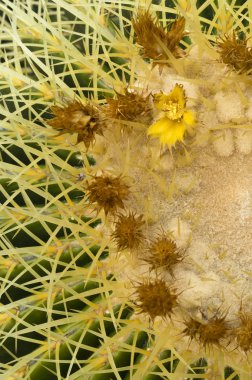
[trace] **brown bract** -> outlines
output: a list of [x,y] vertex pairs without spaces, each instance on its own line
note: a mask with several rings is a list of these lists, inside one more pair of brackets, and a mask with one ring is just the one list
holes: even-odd
[[246,352],[252,349],[252,314],[247,314],[241,313],[240,316],[240,325],[238,329],[237,327],[236,333],[236,337],[238,345],[242,350]]
[[96,176],[87,186],[87,192],[88,198],[90,203],[96,204],[99,210],[104,208],[105,214],[111,213],[115,213],[119,208],[124,208],[124,201],[128,198],[129,194],[129,186],[126,184],[121,176],[114,177],[107,175]]
[[218,42],[218,47],[219,53],[223,62],[236,71],[240,74],[252,74],[252,52],[251,48],[247,46],[247,40],[238,38],[235,32],[233,32],[233,35],[223,37],[219,43]]
[[186,327],[183,331],[183,334],[187,336],[191,339],[195,339],[197,341],[205,347],[213,345],[221,346],[221,342],[223,338],[227,337],[228,331],[229,333],[229,328],[228,324],[226,320],[226,315],[219,317],[215,316],[203,323],[196,320],[192,318],[188,319],[185,323]]
[[156,61],[161,60],[167,60],[167,54],[166,50],[168,49],[176,58],[181,57],[183,50],[179,47],[179,43],[186,34],[184,30],[185,30],[185,17],[179,17],[173,22],[167,25],[167,28],[163,28],[157,17],[153,17],[148,10],[139,12],[135,19],[132,20],[132,23],[136,36],[137,43],[142,46],[143,50],[143,56],[146,58],[150,58]]
[[104,124],[101,119],[99,112],[96,107],[91,104],[83,104],[79,101],[76,100],[64,106],[56,106],[50,107],[54,117],[50,120],[46,120],[49,125],[56,129],[60,131],[60,134],[69,133],[77,133],[77,143],[83,142],[87,148],[94,142],[96,134],[101,135],[103,134],[103,130]]
[[147,251],[147,256],[143,260],[151,265],[151,270],[156,270],[162,268],[168,271],[173,275],[173,269],[175,265],[179,263],[183,260],[185,256],[183,251],[177,247],[176,243],[171,239],[164,234],[162,234],[152,241]]
[[133,212],[129,212],[127,215],[121,214],[118,215],[118,218],[115,224],[115,229],[112,235],[113,240],[115,241],[119,250],[137,248],[140,244],[144,236],[143,237],[142,227],[144,223],[142,215],[137,216]]
[[107,107],[104,107],[104,112],[106,117],[114,119],[127,120],[132,121],[147,122],[151,121],[152,115],[152,108],[150,102],[150,94],[146,96],[135,92],[132,92],[126,89],[124,94],[116,93],[116,99],[107,98]]
[[153,281],[148,280],[145,282],[139,284],[136,289],[137,305],[140,309],[140,312],[148,314],[152,320],[159,316],[163,318],[170,317],[171,314],[175,306],[177,306],[177,295],[174,289],[170,289],[164,280],[157,279]]

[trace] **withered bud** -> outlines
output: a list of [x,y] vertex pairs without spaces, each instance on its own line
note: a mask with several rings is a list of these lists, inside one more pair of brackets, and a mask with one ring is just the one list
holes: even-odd
[[192,318],[189,319],[184,322],[184,323],[186,327],[182,332],[185,336],[188,336],[192,341],[192,339],[196,339],[197,340],[199,332],[199,331],[201,324],[200,322]]
[[227,35],[219,40],[221,40],[218,44],[218,50],[222,61],[231,68],[236,71],[240,74],[246,74],[251,75],[252,71],[252,52],[251,48],[247,46],[247,39],[239,39],[234,31],[233,34],[228,36]]
[[201,322],[195,320],[195,319],[191,318],[184,322],[186,327],[183,331],[183,334],[197,341],[205,347],[211,346],[212,345],[221,346],[221,341],[226,338],[228,333],[230,329],[226,320],[226,315],[220,317],[216,316],[213,317],[207,321]]
[[129,194],[129,186],[126,184],[121,176],[114,177],[110,175],[106,174],[105,175],[97,176],[87,185],[87,193],[89,202],[97,205],[98,210],[104,209],[105,214],[117,212],[118,209],[124,209],[124,201],[128,198]]
[[153,240],[148,248],[147,252],[147,256],[143,260],[151,265],[151,270],[156,270],[160,268],[164,269],[173,274],[174,266],[179,263],[183,261],[185,254],[183,250],[179,249],[174,241],[163,233],[158,236]]
[[137,299],[136,303],[139,308],[141,313],[147,313],[152,320],[159,316],[163,318],[170,317],[173,310],[177,305],[177,296],[175,289],[171,289],[164,280],[157,279],[155,280],[148,280],[144,282],[139,284],[136,289],[136,295]]
[[246,352],[252,349],[252,315],[251,313],[247,314],[243,313],[240,313],[240,326],[237,328],[235,333],[238,345],[242,350]]
[[127,215],[121,214],[118,215],[118,219],[115,223],[115,229],[112,235],[113,240],[115,241],[119,250],[137,248],[140,244],[144,236],[143,237],[142,227],[144,223],[143,219],[143,215],[136,216],[133,212],[129,212]]
[[45,121],[55,129],[60,130],[60,134],[69,133],[77,133],[77,143],[83,142],[87,148],[94,142],[96,134],[103,135],[103,128],[105,124],[102,121],[98,109],[90,103],[84,104],[77,100],[71,102],[64,106],[52,106],[51,109],[54,118]]
[[144,57],[153,59],[154,61],[167,60],[167,55],[166,50],[168,50],[177,58],[181,57],[184,51],[179,47],[179,43],[186,34],[184,30],[185,30],[185,17],[179,17],[173,22],[169,24],[164,29],[163,27],[157,18],[151,15],[149,10],[145,11],[141,11],[137,14],[136,18],[132,20],[132,23],[136,36],[137,43],[142,46],[143,54]]
[[152,108],[150,102],[150,95],[144,96],[136,92],[130,92],[127,87],[124,94],[116,93],[116,99],[107,98],[107,106],[105,109],[105,114],[108,118],[124,120],[144,122],[150,122],[152,117]]

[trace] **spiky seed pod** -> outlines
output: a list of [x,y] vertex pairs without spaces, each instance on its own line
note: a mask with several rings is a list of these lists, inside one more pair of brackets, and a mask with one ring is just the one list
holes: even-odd
[[186,327],[183,331],[183,334],[190,337],[190,339],[194,339],[204,346],[205,348],[209,346],[214,345],[221,346],[221,341],[226,338],[229,331],[229,327],[226,319],[226,315],[220,317],[214,316],[206,322],[199,322],[192,318],[188,319],[185,323]]
[[223,38],[221,40],[218,44],[219,53],[223,62],[236,71],[241,74],[247,73],[251,75],[252,65],[252,52],[251,48],[247,46],[247,39],[239,39],[234,31],[232,35],[227,35]]
[[137,248],[140,244],[143,239],[144,235],[143,234],[142,227],[144,223],[143,219],[143,215],[136,216],[135,212],[130,212],[126,215],[122,214],[118,214],[118,218],[115,224],[115,229],[112,235],[113,240],[115,241],[119,250]]
[[104,110],[105,116],[109,118],[124,120],[144,122],[150,122],[152,117],[152,108],[150,102],[150,95],[144,96],[136,92],[129,91],[127,87],[124,94],[116,93],[116,99],[107,98],[107,106]]
[[164,280],[157,279],[153,281],[148,280],[144,282],[139,284],[136,289],[137,302],[136,303],[139,308],[141,313],[147,313],[152,320],[159,316],[163,318],[170,317],[171,314],[174,308],[177,304],[177,296],[175,289],[170,289]]
[[201,324],[200,322],[192,318],[189,319],[184,322],[184,323],[186,327],[183,331],[182,333],[190,338],[190,340],[197,339],[199,331]]
[[50,107],[54,117],[46,122],[55,129],[59,130],[60,134],[69,133],[77,133],[77,143],[83,142],[87,148],[94,142],[96,134],[103,135],[104,122],[102,122],[100,114],[98,110],[93,105],[88,103],[84,105],[80,101],[76,100],[69,103],[65,106],[56,106]]
[[185,21],[184,17],[179,17],[172,23],[167,26],[167,29],[163,28],[163,27],[157,18],[152,16],[148,10],[138,13],[135,19],[132,20],[132,24],[136,35],[137,43],[143,47],[143,56],[146,58],[150,58],[154,60],[167,60],[167,56],[166,49],[168,49],[174,56],[178,58],[182,55],[182,50],[179,46],[179,43],[186,34],[184,31],[185,27]]
[[244,351],[246,352],[252,349],[252,314],[247,314],[241,313],[240,316],[240,325],[237,329],[235,333],[237,341],[238,346]]
[[147,250],[147,256],[143,260],[149,264],[150,264],[151,270],[156,270],[162,268],[173,274],[173,269],[175,265],[179,263],[184,259],[185,255],[184,251],[178,248],[176,244],[172,239],[168,237],[163,233],[155,238],[151,243]]
[[114,177],[110,175],[106,174],[105,175],[97,176],[87,185],[87,192],[88,198],[90,203],[96,204],[99,210],[104,209],[105,214],[114,213],[120,209],[124,209],[124,201],[128,198],[129,194],[129,186],[126,184],[121,176]]

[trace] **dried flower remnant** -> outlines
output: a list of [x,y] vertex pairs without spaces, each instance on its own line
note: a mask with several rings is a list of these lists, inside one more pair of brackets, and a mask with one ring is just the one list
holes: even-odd
[[156,109],[160,111],[160,118],[153,124],[148,128],[147,134],[153,137],[158,137],[162,145],[166,145],[170,148],[174,146],[178,141],[183,142],[185,133],[191,129],[195,123],[195,116],[193,112],[186,109],[186,99],[184,90],[182,85],[176,84],[174,88],[168,95],[160,93],[154,95],[154,104]]
[[148,249],[147,255],[144,259],[150,266],[151,270],[156,270],[160,268],[164,269],[173,274],[173,269],[175,265],[179,263],[183,260],[185,256],[183,251],[177,247],[176,243],[172,239],[168,237],[164,234],[162,234],[152,241]]
[[[163,28],[157,17],[153,17],[148,10],[146,11],[142,11],[137,14],[136,18],[132,20],[132,23],[136,36],[137,43],[142,46],[143,50],[143,56],[146,58],[150,58],[156,61],[167,61],[167,54],[166,50],[168,50],[177,58],[181,56],[184,51],[179,47],[179,43],[186,34],[184,30],[185,28],[185,21],[184,17],[179,17],[173,22],[167,25],[167,28]],[[159,62],[153,62],[156,64]]]
[[232,36],[225,35],[218,44],[219,53],[223,62],[236,71],[240,74],[244,74],[251,75],[252,65],[252,52],[251,48],[247,46],[247,39],[239,39],[234,31]]
[[192,318],[188,319],[185,323],[186,327],[183,331],[183,334],[189,337],[191,340],[194,339],[204,346],[205,348],[211,345],[221,346],[221,341],[226,338],[229,330],[228,324],[226,320],[226,315],[219,317],[215,316],[205,322],[199,322]]
[[252,349],[252,314],[248,314],[242,313],[240,315],[240,325],[237,329],[236,332],[236,336],[238,347],[239,347],[244,351],[246,352]]
[[130,91],[126,89],[124,94],[116,93],[116,99],[107,98],[107,107],[104,112],[106,117],[115,119],[144,122],[149,122],[152,117],[152,108],[150,102],[150,95],[144,96],[136,92]]
[[184,322],[184,323],[186,327],[182,332],[184,335],[189,337],[191,339],[189,340],[197,339],[199,331],[201,324],[200,322],[192,318],[191,318]]
[[112,235],[113,239],[116,243],[119,250],[137,248],[140,244],[143,238],[142,226],[144,226],[143,215],[136,216],[136,214],[130,211],[127,215],[119,214],[118,219],[115,224],[115,229]]
[[139,284],[136,289],[137,301],[136,303],[140,310],[140,313],[145,313],[149,315],[152,320],[159,316],[163,318],[170,317],[173,310],[177,305],[177,299],[178,295],[174,289],[170,289],[164,280],[157,279],[153,281],[148,280],[144,282]]
[[106,174],[107,175],[96,176],[87,186],[87,192],[88,198],[90,203],[96,204],[99,210],[104,209],[105,214],[111,213],[115,213],[119,208],[124,209],[124,201],[128,198],[129,194],[129,187],[124,181],[121,176],[114,177]]
[[103,130],[104,124],[100,117],[99,111],[93,105],[88,103],[84,105],[79,101],[76,100],[64,106],[52,106],[51,109],[54,117],[46,122],[55,129],[59,130],[60,134],[69,133],[77,133],[77,143],[83,142],[87,148],[94,142],[96,134],[103,135]]

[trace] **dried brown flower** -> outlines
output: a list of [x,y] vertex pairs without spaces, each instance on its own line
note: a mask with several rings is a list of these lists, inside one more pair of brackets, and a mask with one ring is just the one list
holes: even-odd
[[247,40],[238,38],[234,31],[232,36],[225,35],[218,44],[219,53],[223,62],[236,71],[240,74],[250,74],[251,76],[252,70],[252,52],[251,48],[247,46]]
[[129,195],[129,187],[123,180],[121,176],[114,177],[107,175],[96,176],[87,186],[87,192],[90,203],[94,203],[97,204],[99,210],[104,209],[105,213],[114,213],[120,208],[124,208],[124,204],[123,201],[127,199]]
[[118,219],[115,224],[115,229],[112,235],[113,239],[116,243],[119,250],[130,248],[129,249],[137,248],[142,241],[143,237],[142,227],[144,223],[143,219],[143,215],[136,216],[133,212],[129,212],[127,215],[119,214]]
[[177,247],[176,243],[172,239],[168,237],[163,233],[161,235],[157,236],[157,238],[153,240],[148,248],[147,252],[147,256],[143,260],[151,265],[151,270],[156,270],[162,268],[168,271],[173,275],[173,269],[175,265],[179,263],[183,260],[185,256],[183,251]]
[[143,56],[146,58],[150,58],[156,61],[161,60],[167,60],[167,55],[166,51],[167,49],[177,58],[181,56],[183,51],[179,46],[179,43],[186,34],[184,30],[185,28],[185,17],[179,17],[173,22],[167,25],[167,28],[163,28],[157,17],[153,17],[148,10],[139,12],[135,19],[132,20],[132,23],[136,36],[137,43],[143,47]]
[[199,328],[200,330],[201,323],[192,318],[191,318],[184,322],[186,327],[183,331],[182,333],[187,336],[192,340],[193,339],[197,339],[199,332]]
[[252,349],[252,314],[250,314],[240,313],[240,326],[237,328],[236,333],[236,337],[238,345],[242,350],[246,352]]
[[184,335],[190,336],[190,339],[195,339],[205,347],[213,345],[221,346],[221,340],[226,337],[229,330],[228,324],[226,320],[226,315],[220,317],[214,316],[206,322],[199,322],[192,318],[188,319],[185,323],[186,327],[183,331]]
[[149,280],[139,284],[136,289],[137,301],[136,303],[139,308],[141,313],[147,313],[153,321],[157,316],[165,318],[170,316],[175,306],[177,306],[177,295],[174,289],[170,289],[164,280],[157,279],[153,281]]
[[55,129],[59,130],[60,134],[69,133],[77,133],[77,143],[83,142],[87,148],[94,142],[96,134],[101,135],[103,134],[103,130],[104,124],[101,120],[99,110],[91,104],[83,104],[79,101],[76,100],[64,106],[56,106],[50,107],[54,117],[46,122]]
[[150,95],[144,96],[136,92],[132,92],[126,89],[124,94],[116,93],[116,99],[107,98],[107,107],[105,110],[105,115],[109,118],[124,120],[135,121],[149,122],[152,117],[152,108],[149,99]]

